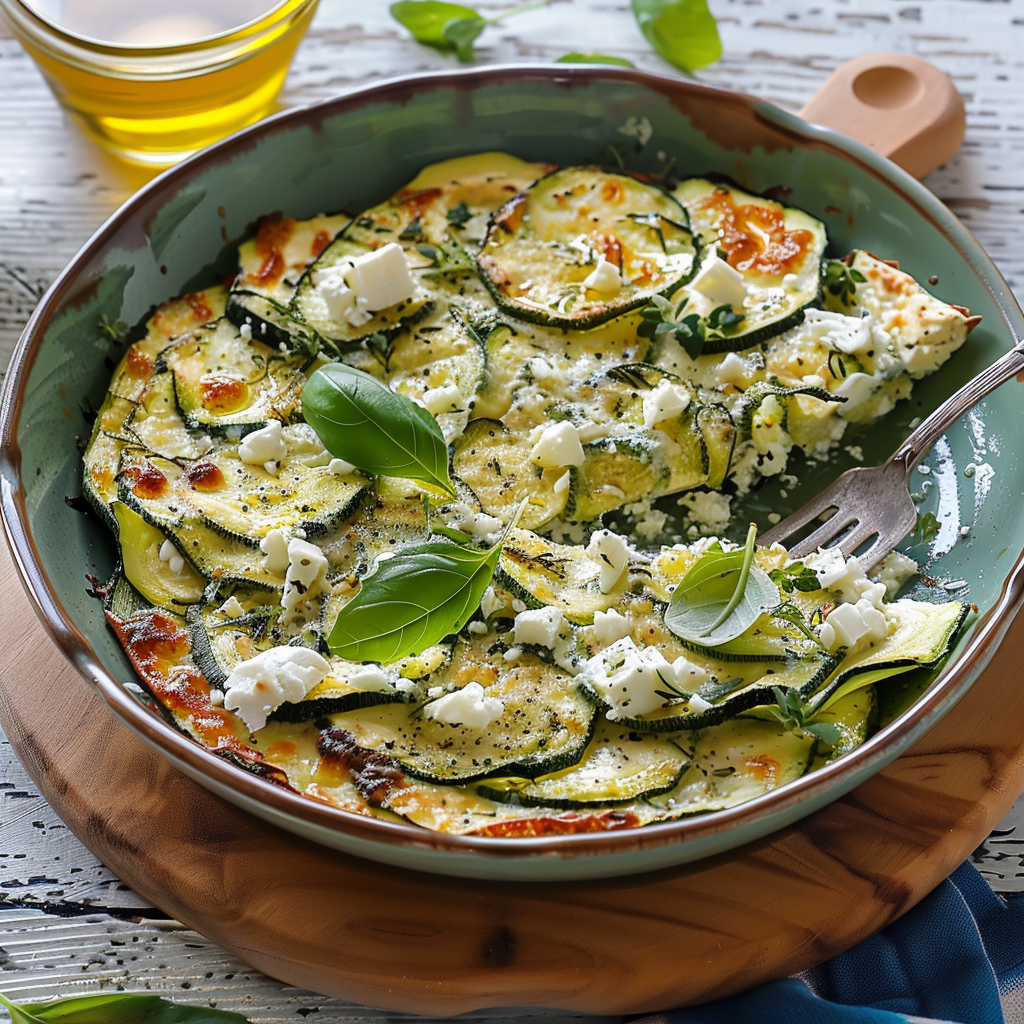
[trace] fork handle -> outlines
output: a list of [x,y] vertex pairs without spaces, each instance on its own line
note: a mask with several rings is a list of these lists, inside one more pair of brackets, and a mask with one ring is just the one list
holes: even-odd
[[938,438],[954,423],[991,392],[1014,376],[1024,371],[1024,340],[1020,340],[1016,346],[963,386],[920,423],[886,463],[904,462],[908,475],[930,450]]

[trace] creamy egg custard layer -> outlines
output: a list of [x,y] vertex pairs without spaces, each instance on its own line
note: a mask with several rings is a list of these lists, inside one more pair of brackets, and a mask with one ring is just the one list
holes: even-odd
[[[665,544],[667,515],[650,501],[676,493],[694,518],[721,530],[729,524],[731,498],[786,470],[793,451],[828,459],[849,424],[879,418],[962,345],[976,318],[936,298],[895,266],[861,250],[829,260],[825,227],[809,214],[701,177],[667,189],[628,174],[526,163],[504,154],[483,154],[431,166],[387,201],[361,213],[297,221],[273,213],[239,249],[235,281],[165,303],[141,326],[115,372],[85,455],[84,491],[117,537],[121,565],[106,594],[106,615],[143,682],[181,730],[248,771],[342,809],[466,835],[521,836],[627,828],[733,806],[823,766],[863,742],[880,722],[878,686],[892,676],[941,661],[966,616],[965,606],[894,599],[915,564],[895,554],[870,578],[856,561],[826,550],[796,563],[780,548],[744,548],[711,536]],[[486,586],[447,636],[427,635],[389,662],[341,657],[335,622],[386,565],[433,544],[476,565],[488,551]],[[313,374],[343,363],[427,411],[447,452],[450,493],[408,475],[367,472],[302,417],[302,393]],[[738,581],[716,624],[695,629],[726,579]],[[412,600],[429,619],[434,585],[428,576]]]

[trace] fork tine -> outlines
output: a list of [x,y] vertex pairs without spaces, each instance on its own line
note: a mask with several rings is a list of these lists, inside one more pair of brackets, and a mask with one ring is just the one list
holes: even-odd
[[790,555],[794,557],[804,557],[821,547],[828,546],[828,541],[834,541],[859,520],[841,509],[837,509],[836,513],[810,534],[788,548]]

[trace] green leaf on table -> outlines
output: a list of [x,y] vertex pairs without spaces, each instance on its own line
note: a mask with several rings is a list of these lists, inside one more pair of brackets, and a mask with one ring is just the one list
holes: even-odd
[[600,53],[592,53],[570,52],[558,58],[556,62],[561,63],[602,64],[631,67],[635,66],[633,62],[623,57]]
[[716,20],[707,7],[707,0],[632,0],[633,11],[642,33],[660,56],[684,72],[690,73],[715,62],[721,57],[722,47]]
[[351,660],[389,663],[406,656],[417,654],[463,627],[478,607],[497,565],[503,543],[518,519],[516,515],[495,544],[486,548],[437,541],[405,549],[391,557],[379,559],[374,572],[362,580],[359,591],[340,611],[330,634],[329,645],[332,654]]
[[410,31],[416,41],[445,53],[455,53],[461,62],[468,63],[474,59],[473,44],[487,26],[502,21],[511,16],[543,6],[548,0],[526,3],[490,17],[485,17],[471,7],[441,0],[400,0],[389,7],[392,17]]
[[410,32],[416,41],[444,52],[451,52],[454,48],[454,44],[445,34],[445,28],[450,23],[458,21],[475,20],[481,22],[481,31],[485,23],[483,18],[471,7],[439,0],[400,0],[390,6],[391,16]]
[[418,480],[453,497],[455,493],[448,471],[448,452],[441,430],[433,416],[424,408],[363,371],[338,363],[328,363],[314,372],[302,391],[301,399],[304,418],[314,429],[329,453],[371,474]]
[[237,1013],[201,1006],[179,1005],[157,996],[114,992],[97,995],[72,997],[45,1002],[17,1004],[0,995],[0,1003],[10,1011],[12,1024],[247,1024],[247,1018]]
[[754,562],[756,527],[751,524],[744,548],[729,552],[710,549],[700,556],[675,589],[665,615],[665,625],[680,638],[708,646],[717,646],[741,636],[763,615],[779,605],[781,598],[778,588]]

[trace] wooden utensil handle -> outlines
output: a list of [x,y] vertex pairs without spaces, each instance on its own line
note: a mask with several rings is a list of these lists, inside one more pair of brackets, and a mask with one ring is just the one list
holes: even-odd
[[868,54],[844,63],[834,72],[799,114],[804,120],[841,131],[889,158],[919,179],[939,167],[955,153],[964,139],[965,115],[963,99],[947,75],[932,64],[918,58],[898,53]]

